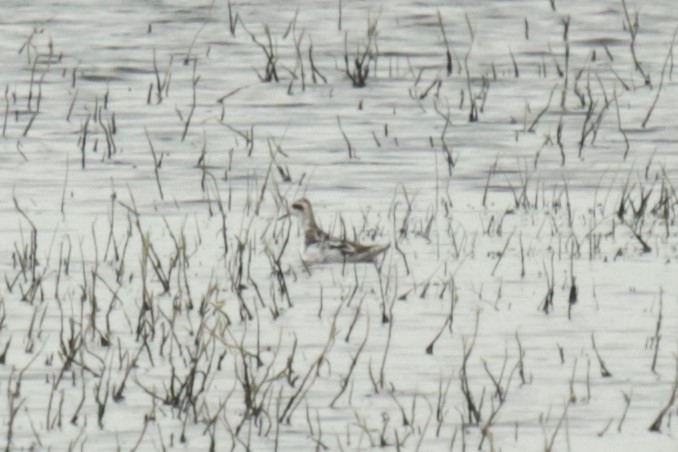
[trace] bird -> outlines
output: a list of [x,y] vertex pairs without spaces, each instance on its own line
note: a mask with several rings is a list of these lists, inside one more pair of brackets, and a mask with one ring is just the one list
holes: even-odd
[[297,217],[304,236],[301,248],[302,261],[307,265],[313,264],[336,263],[368,263],[372,262],[389,248],[390,244],[364,244],[340,238],[332,237],[318,227],[315,221],[311,204],[305,197],[294,201],[290,215]]

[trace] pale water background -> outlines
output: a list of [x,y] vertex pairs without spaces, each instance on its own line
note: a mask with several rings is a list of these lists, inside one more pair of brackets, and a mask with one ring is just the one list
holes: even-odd
[[[670,47],[678,19],[674,1],[627,2],[631,21],[638,21],[635,53],[652,84],[647,86],[632,60],[621,1],[555,1],[555,12],[548,1],[364,2],[345,0],[339,24],[339,2],[231,2],[232,14],[240,16],[233,35],[229,29],[229,4],[223,1],[3,2],[0,29],[3,136],[0,141],[0,269],[5,279],[0,297],[0,393],[0,442],[10,449],[207,450],[213,437],[217,450],[291,450],[340,449],[477,450],[484,426],[489,433],[482,450],[545,450],[553,439],[553,450],[677,450],[674,402],[656,433],[647,429],[672,396],[678,349],[677,128],[678,87]],[[296,225],[277,220],[286,202],[307,195],[323,227],[368,242],[395,242],[378,272],[372,265],[302,268],[298,254],[300,239]],[[344,38],[352,61],[357,48],[364,49],[369,21],[377,20],[376,45],[366,88],[354,88],[344,71]],[[647,254],[615,213],[626,195],[627,223],[649,189],[651,207],[667,192],[668,221],[648,208],[639,227],[651,250]],[[142,230],[166,271],[176,253],[175,240],[185,243],[185,259],[175,267],[167,294],[150,268],[144,285]],[[188,409],[163,403],[162,397],[186,379],[193,359],[198,361],[195,404]],[[470,424],[460,381],[464,348],[472,339],[477,317],[478,335],[467,365],[471,392],[482,418]],[[261,83],[267,58],[248,32],[267,45],[265,26],[270,29],[280,83]],[[258,383],[259,417],[245,410],[244,372]],[[37,264],[23,272],[17,260],[31,246],[30,218],[37,230]],[[477,122],[470,122],[467,70],[474,95],[488,87]],[[280,261],[290,301],[282,295],[274,260],[291,226],[290,241]],[[70,332],[82,346],[57,384]],[[579,156],[579,143],[590,101],[599,129],[587,137]],[[430,354],[425,351],[450,314],[450,287],[456,291],[454,315]],[[288,423],[275,420],[300,387],[304,391]],[[500,402],[484,364],[508,395],[490,426],[485,423]],[[328,82],[312,83],[308,52],[312,41],[314,63]],[[569,16],[566,100],[561,108],[566,63],[563,23]],[[567,319],[571,275],[577,276],[578,300]],[[553,276],[554,308],[548,315],[540,309]],[[452,55],[452,73],[448,75],[439,11]],[[358,352],[346,393],[330,407]],[[655,370],[651,371],[659,311],[661,334]],[[225,208],[227,251],[224,246],[217,191]],[[298,68],[294,40],[300,38],[305,87]],[[159,160],[160,197],[147,132]],[[591,334],[611,376],[602,377]],[[159,100],[153,53],[160,78],[169,80]],[[523,351],[524,383],[518,375],[518,336]],[[646,127],[641,125],[659,89],[661,94]],[[238,288],[254,319],[241,316]],[[530,132],[529,128],[554,91],[550,106]],[[144,286],[153,305],[152,314],[142,308]],[[192,108],[195,76],[195,108],[184,140],[184,123]],[[147,347],[138,335],[138,323],[147,325]],[[81,146],[86,122],[85,169],[81,167]],[[556,138],[560,121],[565,165]],[[111,397],[125,380],[124,399]],[[99,426],[96,407],[107,401]],[[355,155],[351,159],[337,117]]]

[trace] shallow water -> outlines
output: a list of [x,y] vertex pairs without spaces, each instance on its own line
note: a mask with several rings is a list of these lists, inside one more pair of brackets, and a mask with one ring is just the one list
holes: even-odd
[[[638,8],[637,58],[652,81],[649,88],[634,66],[621,2],[555,2],[557,12],[545,1],[342,3],[340,31],[338,2],[231,2],[240,19],[231,35],[228,2],[9,2],[0,21],[1,85],[6,87],[0,148],[0,268],[6,281],[0,294],[0,353],[8,348],[0,372],[0,436],[9,448],[204,449],[208,447],[263,450],[355,449],[458,450],[535,450],[553,441],[553,450],[675,450],[675,404],[667,411],[658,434],[647,429],[670,398],[676,375],[678,310],[676,221],[678,174],[674,105],[678,102],[671,58],[661,74],[678,18],[671,1],[629,6],[632,21]],[[320,266],[307,270],[300,264],[298,227],[277,220],[287,203],[302,195],[312,200],[320,225],[338,235],[393,245],[381,266]],[[344,39],[351,56],[366,45],[368,20],[377,20],[377,38],[366,87],[354,88],[344,71]],[[280,83],[261,83],[267,58],[248,32],[267,45],[265,25],[270,29]],[[462,387],[462,362],[473,342],[465,371],[480,420],[471,422]],[[561,106],[566,64],[563,22],[569,15],[567,95]],[[469,82],[479,105],[478,122],[469,122]],[[313,61],[327,82],[312,82],[308,50],[313,42]],[[452,57],[452,74],[448,74],[439,11]],[[541,308],[552,279],[554,307],[547,315]],[[258,415],[247,409],[246,380],[251,384]],[[567,317],[572,276],[576,277],[578,298]],[[635,219],[632,212],[651,189],[647,209]],[[660,342],[653,372],[654,336],[661,315]],[[303,87],[293,40],[301,39]],[[31,222],[36,228],[35,266],[31,260]],[[592,338],[610,376],[602,376]],[[582,131],[594,124],[597,132],[588,134],[579,153]],[[182,387],[195,361],[195,381]],[[658,92],[658,100],[645,127],[641,126]],[[633,226],[652,250],[645,254]],[[333,403],[350,371],[346,392]],[[565,164],[557,139],[560,121]],[[225,244],[218,196],[225,214]],[[624,198],[624,223],[616,214]],[[626,395],[632,400],[622,423]],[[123,399],[113,398],[124,381]],[[161,282],[172,267],[166,291]],[[495,393],[497,379],[505,400]]]

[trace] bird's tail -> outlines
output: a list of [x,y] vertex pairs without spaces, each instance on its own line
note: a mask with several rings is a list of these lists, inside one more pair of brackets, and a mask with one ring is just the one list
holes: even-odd
[[374,258],[383,253],[390,247],[390,243],[388,244],[374,245],[370,251],[371,256]]

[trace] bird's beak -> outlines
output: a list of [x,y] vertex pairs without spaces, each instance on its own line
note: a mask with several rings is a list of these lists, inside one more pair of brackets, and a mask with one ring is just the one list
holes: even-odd
[[282,220],[291,216],[291,212],[287,212],[277,218],[277,220]]

